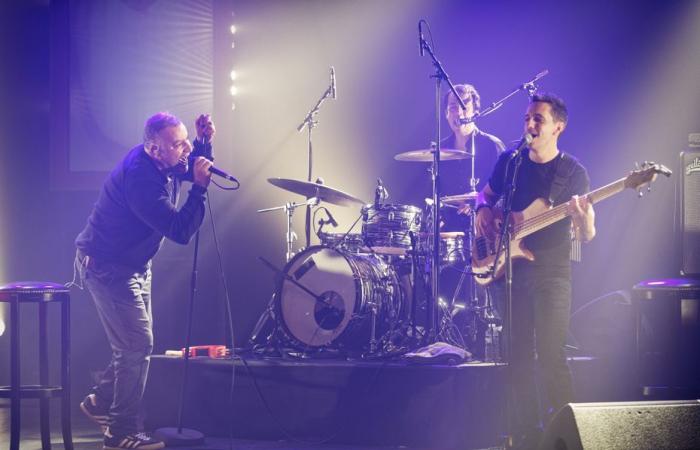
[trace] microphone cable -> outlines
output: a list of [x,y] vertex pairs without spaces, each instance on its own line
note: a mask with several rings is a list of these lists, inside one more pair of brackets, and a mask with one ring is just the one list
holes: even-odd
[[[207,203],[210,219],[214,244],[217,252],[217,256],[219,267],[219,271],[225,295],[225,301],[224,303],[227,326],[227,331],[230,336],[231,348],[231,354],[230,358],[231,362],[231,382],[229,394],[229,412],[231,419],[229,430],[229,449],[233,450],[233,423],[234,416],[233,412],[234,400],[234,390],[236,373],[235,366],[235,360],[237,356],[235,353],[235,336],[230,301],[230,294],[225,275],[221,249],[219,243],[210,198],[207,190]],[[240,185],[233,189],[229,188],[224,190],[237,190]]]

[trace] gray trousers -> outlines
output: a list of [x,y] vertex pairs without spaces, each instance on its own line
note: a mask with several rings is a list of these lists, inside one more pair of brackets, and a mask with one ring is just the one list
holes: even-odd
[[139,431],[141,406],[153,344],[151,301],[151,270],[140,273],[116,264],[102,262],[85,255],[78,251],[75,262],[77,270],[84,285],[91,293],[100,320],[103,326],[112,350],[111,361],[93,390],[97,398],[97,406],[109,412],[111,433],[119,435]]

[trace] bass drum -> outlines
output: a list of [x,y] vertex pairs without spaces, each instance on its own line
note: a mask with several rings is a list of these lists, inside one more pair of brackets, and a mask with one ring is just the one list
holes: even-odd
[[277,316],[283,330],[292,346],[304,351],[327,348],[349,351],[365,352],[370,348],[372,307],[377,306],[376,339],[398,326],[404,314],[405,296],[393,267],[374,254],[353,254],[321,246],[313,246],[296,255],[286,266],[276,291]]

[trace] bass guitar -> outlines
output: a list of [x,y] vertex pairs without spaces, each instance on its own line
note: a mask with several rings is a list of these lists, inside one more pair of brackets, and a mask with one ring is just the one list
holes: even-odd
[[[566,202],[552,208],[548,201],[542,198],[538,198],[522,211],[511,212],[509,223],[510,233],[510,240],[507,244],[510,248],[512,259],[524,258],[531,261],[535,259],[531,251],[525,247],[523,239],[532,234],[569,216]],[[477,231],[472,244],[472,271],[475,275],[476,283],[485,286],[504,275],[505,269],[505,251],[501,251],[497,261],[496,256],[500,230],[496,234],[495,242]],[[633,171],[627,176],[584,195],[592,205],[623,191],[627,188],[634,189],[640,189],[654,180],[659,173],[669,177],[672,172],[666,167],[660,164],[645,162],[641,169]],[[497,228],[503,223],[503,213],[500,208],[494,207],[493,212]]]

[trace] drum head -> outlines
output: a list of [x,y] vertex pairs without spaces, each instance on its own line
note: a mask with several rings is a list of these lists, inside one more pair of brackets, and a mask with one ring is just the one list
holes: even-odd
[[329,345],[339,337],[347,327],[357,307],[358,289],[352,269],[344,255],[336,250],[323,247],[311,247],[293,258],[285,268],[285,273],[314,294],[311,294],[287,279],[282,280],[278,290],[279,308],[283,325],[292,338],[309,347],[320,347]]

